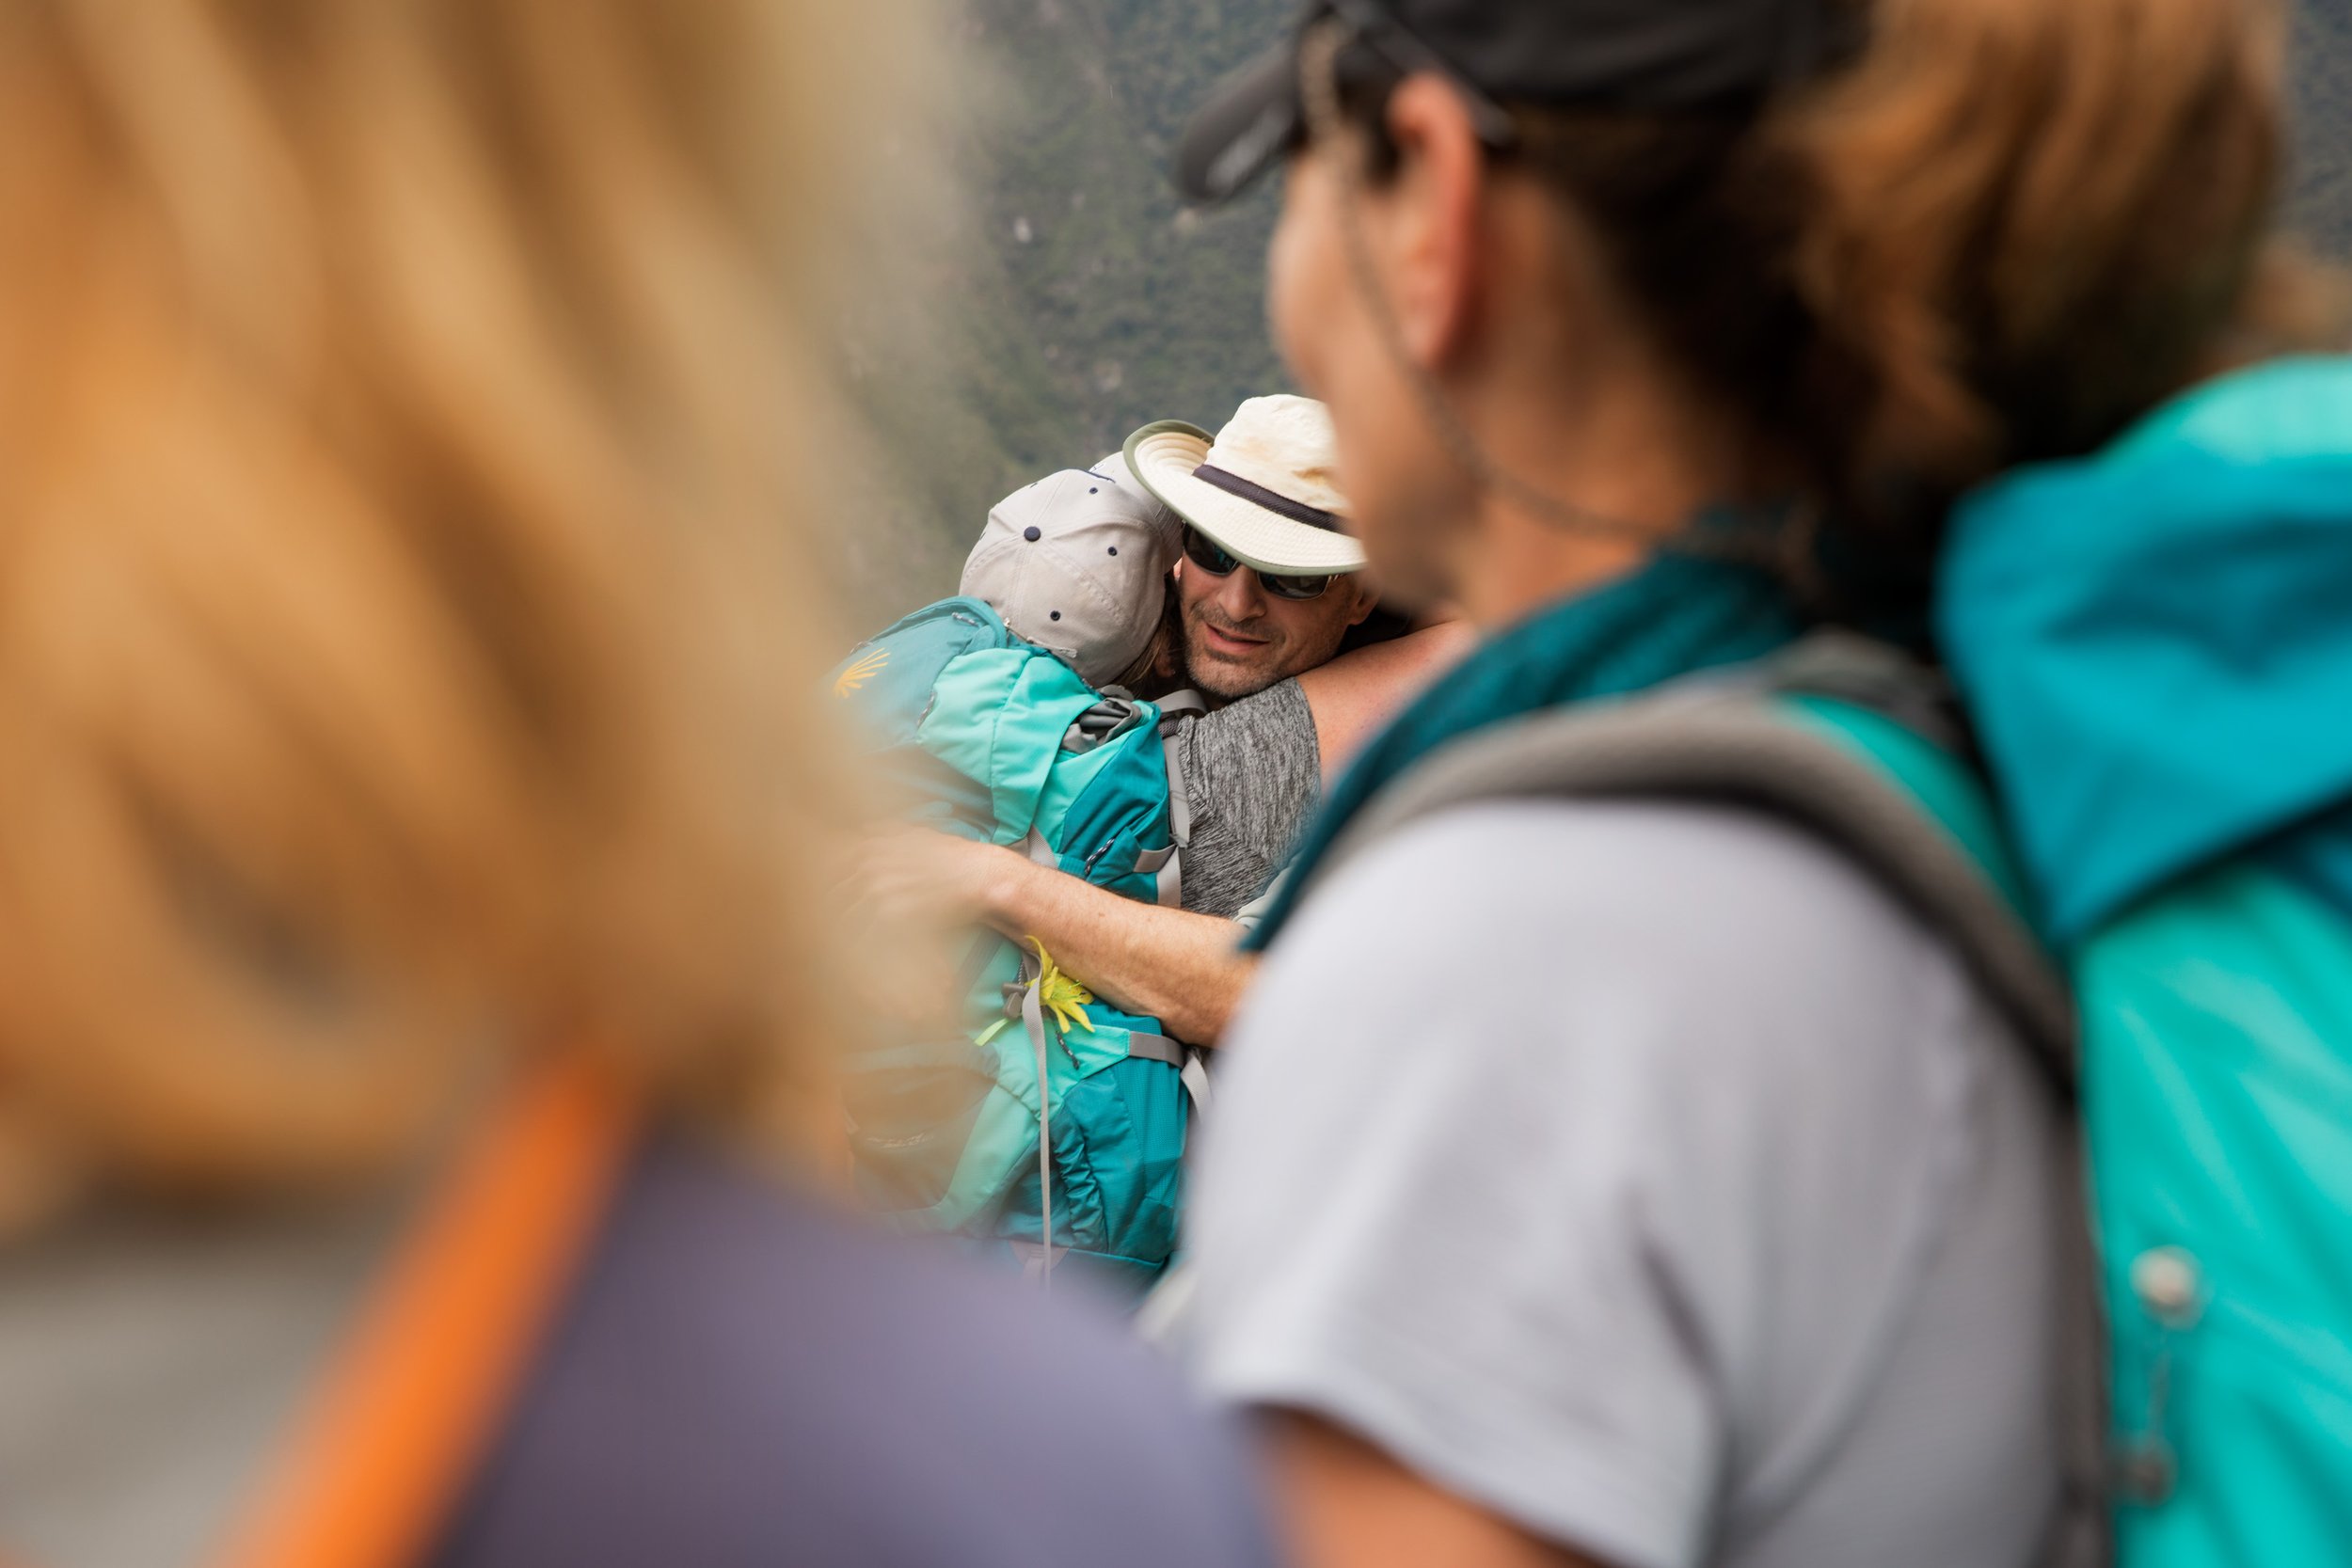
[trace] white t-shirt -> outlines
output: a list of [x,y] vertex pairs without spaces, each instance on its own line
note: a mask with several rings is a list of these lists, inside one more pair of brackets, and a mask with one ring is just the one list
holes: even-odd
[[2019,1046],[1944,943],[1836,852],[1764,816],[1684,804],[1532,801],[1466,807],[1408,829],[1341,871],[1282,933],[1229,1041],[1193,1202],[1194,1291],[1181,1333],[1201,1378],[1221,1398],[1312,1412],[1365,1436],[1421,1475],[1538,1535],[1626,1568],[2006,1568],[2029,1561],[2058,1493],[2052,1426],[2057,1267],[2063,1117]]

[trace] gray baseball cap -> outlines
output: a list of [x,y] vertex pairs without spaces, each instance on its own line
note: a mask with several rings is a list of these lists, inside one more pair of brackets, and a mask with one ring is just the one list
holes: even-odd
[[1016,635],[1055,652],[1091,686],[1110,685],[1129,670],[1147,648],[1163,613],[1168,574],[1177,549],[1181,524],[1165,508],[1121,481],[1099,472],[1073,468],[1051,474],[997,503],[965,565],[959,592],[986,602]]

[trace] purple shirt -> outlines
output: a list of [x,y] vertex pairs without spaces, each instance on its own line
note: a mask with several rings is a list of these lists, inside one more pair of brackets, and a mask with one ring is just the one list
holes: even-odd
[[776,1564],[986,1568],[1263,1568],[1274,1561],[1234,1437],[1198,1411],[1170,1370],[1109,1316],[876,1235],[818,1203],[731,1170],[722,1159],[673,1140],[641,1155],[532,1378],[433,1560],[442,1568],[534,1564],[773,1568]]

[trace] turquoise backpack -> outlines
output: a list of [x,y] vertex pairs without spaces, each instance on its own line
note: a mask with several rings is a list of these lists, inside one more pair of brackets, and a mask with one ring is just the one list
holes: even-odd
[[2078,992],[2084,1109],[2111,1349],[2111,1472],[2118,1560],[2128,1568],[2352,1562],[2352,361],[2320,357],[2270,364],[2197,388],[2090,459],[2023,469],[1975,497],[1955,517],[1939,604],[1940,637],[1985,748],[2042,926]]
[[[859,1053],[846,1093],[857,1186],[869,1206],[903,1230],[957,1234],[1050,1277],[1057,1265],[1137,1294],[1161,1272],[1175,1246],[1189,1101],[1184,1073],[1200,1069],[1156,1022],[1089,996],[1049,966],[1041,949],[977,933],[961,976],[965,1029],[951,1039],[898,1042]],[[956,597],[916,610],[855,650],[834,673],[832,688],[880,766],[918,801],[921,819],[943,831],[1023,849],[1036,860],[1129,897],[1175,903],[1185,811],[1162,737],[1183,703],[1157,705],[1092,689],[1055,656],[1012,635],[985,603]]]

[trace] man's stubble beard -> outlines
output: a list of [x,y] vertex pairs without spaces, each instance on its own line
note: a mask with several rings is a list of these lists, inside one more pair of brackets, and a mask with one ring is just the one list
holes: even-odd
[[1268,635],[1264,621],[1239,626],[1209,615],[1206,606],[1183,607],[1181,647],[1188,685],[1224,703],[1248,697],[1336,657],[1348,629],[1344,623],[1329,629],[1328,646],[1313,657],[1307,657],[1295,631],[1277,631],[1265,646],[1266,659],[1244,663],[1196,651],[1199,626],[1203,623],[1245,636]]
[[1279,640],[1265,644],[1266,660],[1243,663],[1200,651],[1199,626],[1204,623],[1245,636],[1261,635],[1257,627],[1233,625],[1221,619],[1212,620],[1202,607],[1185,606],[1183,610],[1181,645],[1187,683],[1206,695],[1229,702],[1253,695],[1284,679],[1291,673],[1281,668]]

